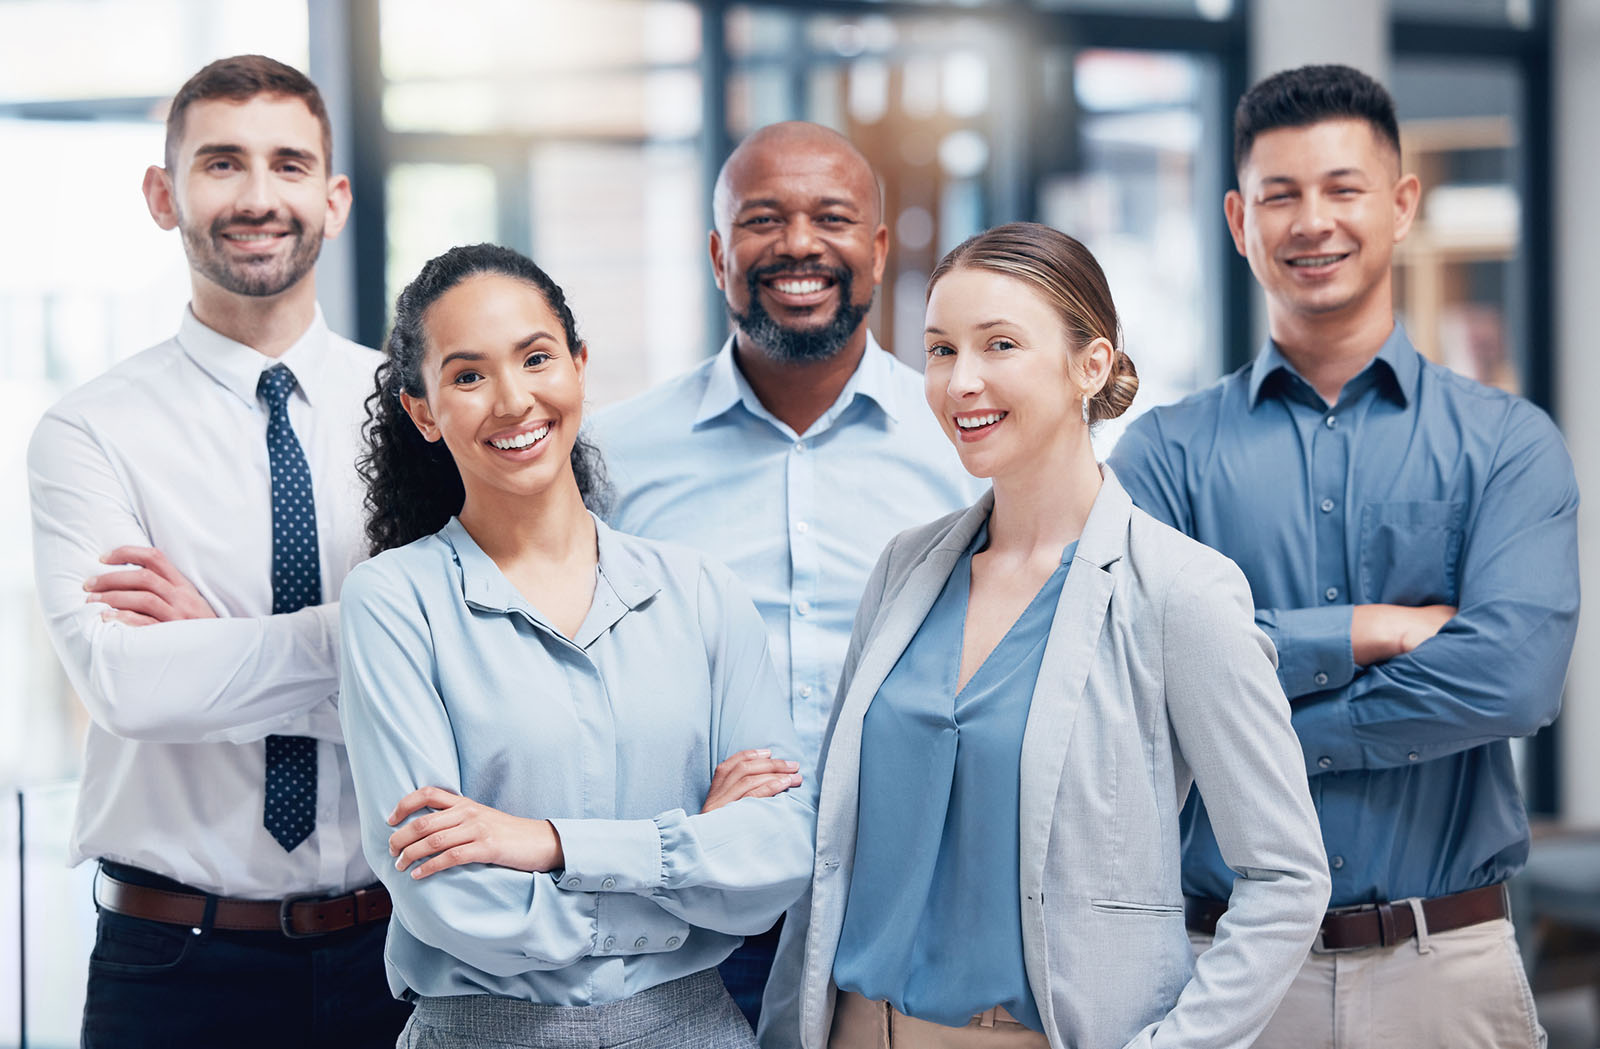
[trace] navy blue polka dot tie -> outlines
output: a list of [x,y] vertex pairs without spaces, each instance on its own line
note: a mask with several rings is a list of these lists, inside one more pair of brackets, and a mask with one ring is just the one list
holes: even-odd
[[[320,568],[311,476],[305,455],[290,423],[287,404],[297,380],[287,367],[278,363],[261,374],[256,391],[270,409],[267,436],[272,492],[273,550],[272,560],[273,614],[283,614],[321,603]],[[314,828],[316,797],[316,741],[310,737],[269,735],[266,740],[264,827],[285,850],[290,852],[308,837]]]

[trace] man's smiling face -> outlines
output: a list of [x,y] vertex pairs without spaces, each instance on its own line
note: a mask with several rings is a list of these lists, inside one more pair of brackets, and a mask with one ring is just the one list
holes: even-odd
[[824,138],[796,142],[777,134],[745,145],[729,164],[718,192],[717,227],[710,241],[716,279],[743,339],[777,360],[818,360],[835,356],[862,327],[886,262],[887,233],[878,216],[878,190],[871,171],[858,154]]
[[241,102],[208,99],[194,104],[187,113],[174,169],[170,173],[173,209],[191,267],[205,279],[234,294],[256,297],[275,296],[299,283],[314,267],[333,209],[321,125],[303,101],[296,98],[262,94]]
[[1358,310],[1388,289],[1394,245],[1406,235],[1415,212],[1416,179],[1400,176],[1398,155],[1363,119],[1334,119],[1299,127],[1278,128],[1259,134],[1239,172],[1240,189],[1229,193],[1225,209],[1237,250],[1246,257],[1273,310],[1308,317]]

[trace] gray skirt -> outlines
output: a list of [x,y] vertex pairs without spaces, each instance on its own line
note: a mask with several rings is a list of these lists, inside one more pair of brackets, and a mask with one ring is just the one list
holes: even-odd
[[726,990],[714,968],[648,989],[618,1002],[588,1007],[547,1006],[487,994],[417,999],[412,1016],[397,1041],[397,1049],[662,1049],[751,1049],[757,1046],[751,1029]]

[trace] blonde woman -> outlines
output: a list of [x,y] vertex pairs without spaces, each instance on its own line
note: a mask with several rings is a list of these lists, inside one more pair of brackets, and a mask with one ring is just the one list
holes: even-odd
[[[969,472],[992,481],[992,491],[971,508],[896,537],[881,556],[862,600],[824,753],[815,868],[810,895],[791,914],[762,1021],[763,1045],[842,1049],[948,1047],[1248,1046],[1267,1021],[1314,937],[1330,885],[1298,744],[1245,580],[1231,561],[1136,510],[1111,473],[1095,463],[1089,427],[1126,410],[1137,386],[1103,272],[1082,244],[1046,226],[1013,223],[974,237],[951,252],[931,275],[926,330],[926,399]],[[1195,960],[1185,930],[1179,864],[1178,814],[1192,786],[1203,795],[1226,860],[1238,875],[1217,945]]]

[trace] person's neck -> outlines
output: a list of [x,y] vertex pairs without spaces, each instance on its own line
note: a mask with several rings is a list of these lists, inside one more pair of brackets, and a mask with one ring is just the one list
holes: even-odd
[[197,319],[209,328],[268,357],[279,358],[300,339],[312,325],[316,311],[315,283],[310,275],[278,295],[267,297],[252,297],[229,292],[199,274],[193,274],[191,307]]
[[802,435],[834,404],[860,363],[867,347],[867,329],[864,323],[837,354],[822,360],[784,361],[752,346],[744,334],[736,330],[734,338],[734,360],[763,406],[798,435]]
[[1330,406],[1337,404],[1344,386],[1363,371],[1381,349],[1394,330],[1391,295],[1383,294],[1374,302],[1352,311],[1308,316],[1295,314],[1269,315],[1270,334],[1282,355]]
[[1016,474],[993,478],[994,505],[989,524],[989,550],[1025,557],[1032,555],[1054,557],[1080,537],[1103,481],[1086,428],[1076,433]]
[[575,480],[568,472],[560,480],[533,496],[518,496],[493,490],[468,490],[458,519],[473,541],[509,576],[520,566],[568,564],[585,561],[592,565],[598,560],[595,524],[585,508]]

